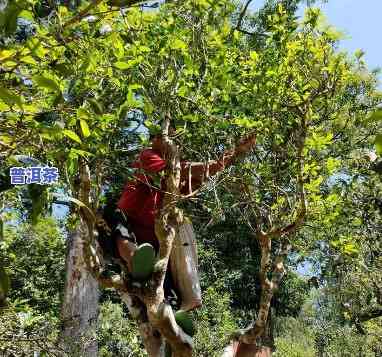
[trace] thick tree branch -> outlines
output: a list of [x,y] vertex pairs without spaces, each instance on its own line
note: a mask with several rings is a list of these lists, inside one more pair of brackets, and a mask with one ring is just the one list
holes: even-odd
[[359,313],[357,316],[358,321],[363,322],[365,322],[372,319],[377,318],[382,316],[382,307],[373,307],[375,308],[370,308],[365,311]]
[[170,344],[173,350],[174,356],[184,357],[192,355],[192,341],[191,337],[186,335],[176,323],[174,315],[170,306],[164,303],[164,292],[163,285],[173,244],[176,234],[177,227],[183,220],[182,212],[175,207],[179,196],[180,170],[181,170],[179,153],[177,147],[169,137],[170,117],[166,114],[162,127],[162,134],[164,146],[164,153],[165,159],[168,164],[166,172],[165,183],[165,191],[163,199],[162,207],[155,221],[155,232],[160,244],[159,253],[159,259],[156,264],[154,273],[148,288],[143,290],[140,297],[144,303],[147,309],[147,315],[150,322]]
[[260,305],[257,318],[254,324],[246,329],[239,331],[236,337],[239,341],[248,344],[256,344],[258,337],[261,336],[265,329],[275,286],[274,282],[267,277],[270,270],[271,262],[271,239],[269,235],[262,232],[257,232],[257,238],[260,246],[261,254],[260,272],[259,273],[261,285],[261,290]]
[[[264,332],[267,322],[272,298],[286,272],[284,262],[291,248],[291,245],[286,236],[295,232],[303,223],[305,219],[307,211],[306,195],[305,194],[303,177],[304,165],[303,149],[304,149],[307,132],[306,117],[304,116],[301,122],[301,131],[298,138],[297,153],[298,162],[297,183],[297,192],[300,205],[296,218],[294,222],[282,228],[270,230],[266,233],[262,231],[257,226],[257,232],[256,237],[259,243],[261,252],[261,260],[259,273],[261,285],[261,290],[260,305],[257,318],[254,324],[246,329],[239,331],[236,337],[239,341],[248,344],[256,344],[257,340]],[[271,250],[272,238],[281,238],[281,243],[279,251],[274,260],[272,272],[272,279],[267,278],[271,268]]]
[[242,29],[241,28],[242,22],[249,6],[252,1],[253,0],[247,0],[245,5],[243,7],[238,19],[238,22],[235,29],[238,30]]
[[154,325],[158,328],[161,333],[171,345],[174,352],[177,357],[188,357],[192,355],[192,351],[193,345],[192,338],[188,335],[177,325],[171,306],[163,302],[162,302],[159,307],[154,317],[149,314],[149,318],[155,320]]
[[162,346],[161,338],[154,334],[156,329],[168,340],[177,356],[190,356],[192,352],[192,338],[184,333],[182,329],[176,324],[174,315],[170,306],[164,303],[164,294],[163,285],[173,241],[175,237],[177,227],[183,219],[182,212],[175,207],[178,199],[178,190],[180,178],[180,161],[177,146],[168,138],[169,118],[164,125],[164,141],[167,145],[166,157],[169,167],[166,183],[166,190],[170,193],[164,195],[163,208],[158,216],[155,229],[160,243],[159,260],[156,265],[152,280],[144,287],[137,286],[131,281],[119,275],[115,275],[107,278],[102,276],[103,265],[102,256],[93,234],[97,234],[94,229],[95,221],[93,212],[89,212],[91,204],[90,199],[91,181],[89,168],[84,159],[79,161],[79,182],[77,196],[81,203],[80,216],[81,235],[83,239],[84,258],[89,270],[104,287],[116,289],[127,304],[130,310],[134,312],[131,302],[135,296],[144,303],[144,313],[139,308],[135,314],[140,326],[140,330],[147,346],[151,346],[154,350]]
[[268,36],[266,33],[255,32],[251,32],[240,28],[239,29],[235,29],[238,31],[247,35],[251,36],[255,36],[265,38]]
[[382,308],[381,306],[375,307],[371,307],[363,311],[362,311],[355,313],[351,311],[351,307],[346,305],[347,304],[342,304],[342,307],[350,314],[352,323],[353,323],[357,330],[360,334],[365,335],[367,334],[367,332],[364,327],[363,328],[362,322],[366,322],[372,319],[381,317],[382,315]]
[[297,187],[298,197],[300,205],[295,221],[285,227],[272,230],[268,233],[273,237],[281,237],[292,234],[304,223],[306,217],[307,211],[306,193],[305,192],[303,176],[304,168],[304,158],[303,153],[307,132],[306,115],[304,115],[302,119],[301,126],[301,132],[299,136],[298,142],[297,155],[298,164],[297,183]]

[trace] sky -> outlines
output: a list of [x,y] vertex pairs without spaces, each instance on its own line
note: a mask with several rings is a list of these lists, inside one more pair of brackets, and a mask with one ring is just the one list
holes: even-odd
[[[365,53],[364,59],[368,65],[370,70],[380,67],[382,68],[382,32],[380,23],[382,11],[382,0],[329,0],[326,4],[318,3],[315,5],[321,8],[326,16],[329,23],[345,34],[346,38],[340,41],[340,48],[348,51],[351,53],[358,49],[362,49]],[[252,10],[258,8],[263,1],[253,0]],[[303,15],[303,8],[301,8],[298,15]],[[378,78],[382,79],[382,75]]]

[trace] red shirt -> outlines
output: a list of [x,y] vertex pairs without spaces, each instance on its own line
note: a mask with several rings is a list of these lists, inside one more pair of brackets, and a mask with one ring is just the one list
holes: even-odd
[[142,173],[135,174],[134,181],[128,182],[125,186],[121,197],[118,202],[117,206],[138,223],[144,226],[154,226],[156,211],[160,208],[162,200],[163,194],[159,191],[159,187],[155,188],[154,184],[153,174],[163,171],[166,166],[166,162],[162,158],[159,153],[150,149],[148,149],[141,152],[137,161],[133,163],[132,167],[139,168]]
[[[118,208],[124,211],[129,218],[131,224],[131,228],[136,235],[138,243],[148,242],[158,248],[158,242],[154,231],[156,213],[161,207],[163,194],[160,190],[161,182],[159,173],[165,169],[166,163],[159,152],[151,149],[146,149],[141,152],[137,161],[132,164],[132,167],[138,168],[140,172],[135,175],[133,181],[127,183],[117,204]],[[224,155],[222,160],[212,162],[207,166],[203,163],[199,163],[181,162],[181,185],[180,189],[181,193],[187,194],[190,190],[189,183],[190,165],[191,167],[191,182],[192,190],[200,186],[204,179],[207,171],[212,176],[217,172],[224,168],[225,164],[229,163],[234,155],[230,153]]]

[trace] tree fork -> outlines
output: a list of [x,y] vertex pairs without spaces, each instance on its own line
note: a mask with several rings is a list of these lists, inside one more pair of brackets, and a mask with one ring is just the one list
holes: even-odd
[[169,137],[170,119],[169,114],[166,114],[162,126],[162,134],[164,146],[164,155],[168,166],[166,171],[165,182],[166,191],[163,198],[163,206],[155,222],[155,231],[159,241],[160,246],[159,253],[159,260],[156,265],[153,279],[154,283],[152,291],[156,294],[152,297],[144,297],[147,308],[149,320],[155,326],[171,345],[174,357],[185,357],[192,356],[192,338],[183,332],[183,331],[176,323],[173,311],[171,307],[163,302],[164,296],[163,284],[166,272],[168,267],[168,263],[176,233],[177,228],[183,220],[183,212],[176,207],[177,199],[179,195],[180,171],[180,158],[178,148]]

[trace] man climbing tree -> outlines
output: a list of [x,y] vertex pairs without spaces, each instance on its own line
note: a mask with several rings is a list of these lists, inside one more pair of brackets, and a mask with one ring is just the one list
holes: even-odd
[[[155,215],[161,207],[163,194],[167,190],[161,175],[166,167],[166,161],[163,157],[163,143],[161,134],[155,134],[150,137],[151,141],[151,148],[143,150],[132,166],[137,169],[133,180],[127,183],[118,202],[114,217],[113,232],[111,236],[117,256],[123,259],[133,277],[139,280],[147,280],[153,272],[156,254],[159,248],[159,243],[155,233]],[[180,294],[181,299],[180,310],[187,311],[200,307],[202,303],[199,279],[197,272],[197,263],[196,248],[191,225],[188,230],[179,230],[178,239],[182,242],[174,247],[170,259],[170,269],[167,273],[165,285],[167,299],[173,288]],[[235,149],[224,152],[220,159],[206,163],[181,161],[180,193],[185,196],[190,195],[197,189],[211,176],[233,163],[237,157],[248,152],[255,145],[256,135],[252,133],[238,143]]]

